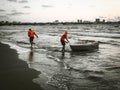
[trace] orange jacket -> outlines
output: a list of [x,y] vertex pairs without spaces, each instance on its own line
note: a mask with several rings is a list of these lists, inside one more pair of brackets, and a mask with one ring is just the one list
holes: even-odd
[[66,38],[67,40],[67,35],[65,34],[61,36],[61,40],[65,41]]
[[61,40],[64,41],[65,41],[65,38],[68,42],[67,34],[68,34],[66,30],[62,36],[61,35]]
[[29,38],[30,37],[34,37],[34,35],[36,35],[34,31],[33,30],[29,30],[28,33]]

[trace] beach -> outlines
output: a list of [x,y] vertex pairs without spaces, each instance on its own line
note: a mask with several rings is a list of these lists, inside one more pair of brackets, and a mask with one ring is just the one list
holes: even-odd
[[41,85],[38,85],[32,82],[32,79],[37,77],[40,73],[41,72],[28,68],[28,66],[26,62],[19,59],[18,60],[18,55],[15,50],[11,49],[10,48],[9,46],[4,44],[0,43],[0,58],[1,56],[0,63],[0,90],[44,90],[39,86]]
[[[96,25],[92,24],[94,25],[45,25],[41,26],[37,25],[29,25],[1,26],[0,29],[0,53],[1,57],[0,64],[0,90],[56,90],[120,90],[120,38],[120,27],[115,27],[111,25]],[[81,40],[94,40],[99,42],[99,47],[98,49],[94,51],[90,51],[76,52],[71,51],[70,44],[75,44],[73,43],[78,42]],[[29,40],[27,33],[29,27],[32,27],[36,32],[39,37],[34,39],[35,44],[31,50]],[[70,43],[66,45],[66,49],[64,53],[61,52],[62,47],[60,42],[60,38],[64,31],[68,31],[68,38]]]

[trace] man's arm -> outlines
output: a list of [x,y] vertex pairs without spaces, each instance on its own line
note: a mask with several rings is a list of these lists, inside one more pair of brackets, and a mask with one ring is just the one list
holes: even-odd
[[67,42],[69,42],[67,35],[66,38]]
[[28,32],[28,37],[30,37],[29,30]]
[[38,36],[35,32],[35,35],[38,39]]

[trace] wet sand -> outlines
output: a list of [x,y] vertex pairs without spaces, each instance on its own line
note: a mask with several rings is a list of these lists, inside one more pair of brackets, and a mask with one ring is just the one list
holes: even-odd
[[32,79],[37,78],[40,73],[40,72],[37,71],[29,68],[28,67],[27,63],[19,59],[18,60],[18,55],[15,50],[11,49],[10,48],[9,46],[4,44],[0,43],[0,90],[44,90],[39,86],[41,85],[38,85],[33,82],[32,83]]

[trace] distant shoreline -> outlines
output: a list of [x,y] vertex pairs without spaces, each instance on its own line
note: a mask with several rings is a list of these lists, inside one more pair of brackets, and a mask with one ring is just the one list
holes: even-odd
[[9,26],[12,25],[77,25],[86,24],[90,24],[94,25],[95,23],[95,25],[99,24],[97,25],[102,24],[100,25],[104,24],[102,25],[106,24],[110,25],[108,24],[112,24],[115,25],[113,24],[117,25],[115,24],[120,25],[120,21],[116,22],[109,22],[111,21],[105,22],[92,22],[88,21],[84,22],[48,22],[44,23],[40,22],[11,22],[5,21],[1,21],[0,24],[0,26],[9,25]]

